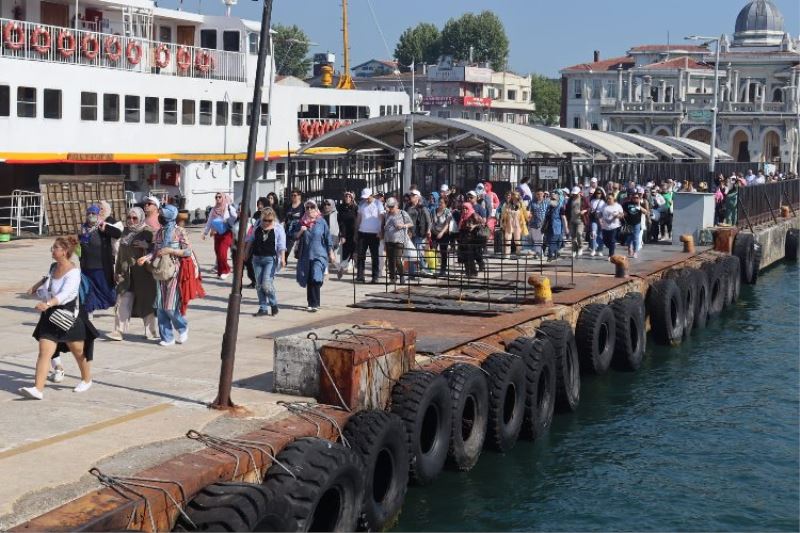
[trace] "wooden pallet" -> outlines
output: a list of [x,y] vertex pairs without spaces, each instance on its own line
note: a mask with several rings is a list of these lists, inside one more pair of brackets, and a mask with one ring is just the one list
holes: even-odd
[[124,186],[124,176],[96,175],[75,176],[71,175],[42,175],[39,179],[43,205],[46,214],[49,234],[54,235],[76,234],[85,218],[85,211],[91,205],[103,200],[107,201],[112,207],[112,216],[118,220],[122,220],[127,210]]

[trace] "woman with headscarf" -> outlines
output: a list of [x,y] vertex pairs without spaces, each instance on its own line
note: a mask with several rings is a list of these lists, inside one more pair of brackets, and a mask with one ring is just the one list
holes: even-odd
[[232,205],[232,200],[228,194],[219,192],[215,196],[215,200],[216,204],[209,214],[208,220],[202,235],[203,241],[210,233],[214,238],[214,248],[216,259],[216,266],[217,276],[221,279],[226,279],[230,276],[231,268],[228,262],[228,253],[230,249],[234,238],[231,227],[235,222],[237,218],[236,208]]
[[507,257],[513,252],[519,254],[522,248],[523,238],[528,236],[528,222],[529,216],[521,197],[519,193],[515,191],[509,191],[506,196],[506,201],[503,205],[500,214],[500,225],[503,231],[504,243],[503,254]]
[[81,247],[80,261],[81,271],[88,282],[88,290],[85,296],[84,308],[91,318],[93,311],[107,309],[115,305],[116,298],[114,287],[114,273],[115,259],[112,240],[121,238],[122,233],[119,229],[100,216],[101,210],[98,205],[92,205],[87,209],[85,222],[82,226],[79,238]]
[[343,195],[343,199],[337,207],[337,220],[339,224],[339,243],[341,250],[341,260],[338,269],[337,275],[340,280],[349,267],[353,260],[353,256],[356,249],[356,221],[358,214],[358,207],[354,200],[354,192],[346,191]]
[[476,277],[478,273],[477,263],[477,259],[479,251],[477,248],[483,245],[483,241],[476,234],[486,222],[481,216],[477,214],[472,203],[468,201],[462,204],[460,220],[459,221],[459,256],[460,260],[464,265],[467,277]]
[[305,212],[300,221],[299,230],[296,235],[296,239],[300,247],[296,272],[296,279],[299,285],[307,289],[308,312],[317,312],[321,305],[321,288],[329,262],[335,262],[332,240],[328,225],[318,208],[316,203],[310,200],[305,203]]
[[159,340],[153,306],[157,286],[152,275],[145,267],[137,264],[139,258],[146,255],[153,241],[153,232],[145,222],[145,213],[140,207],[134,207],[129,210],[126,219],[126,225],[119,243],[115,272],[117,299],[115,310],[115,328],[107,337],[113,340],[122,341],[128,330],[130,317],[142,317],[147,340]]
[[161,228],[155,235],[151,253],[138,259],[137,264],[141,266],[148,262],[153,263],[156,258],[175,261],[175,272],[171,278],[166,280],[157,280],[157,288],[154,306],[157,315],[161,346],[171,346],[175,344],[176,339],[173,333],[173,328],[178,332],[177,341],[180,345],[188,340],[188,325],[186,319],[180,311],[181,301],[179,286],[179,279],[180,257],[191,257],[192,253],[189,241],[184,229],[176,224],[178,212],[177,207],[170,205],[166,205],[161,208],[159,220]]

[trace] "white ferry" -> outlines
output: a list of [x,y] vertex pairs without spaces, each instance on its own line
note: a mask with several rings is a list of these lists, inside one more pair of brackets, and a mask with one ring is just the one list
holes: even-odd
[[[14,189],[38,190],[39,174],[123,174],[138,199],[152,188],[186,198],[186,210],[211,206],[216,191],[241,192],[256,65],[260,23],[231,16],[213,16],[159,7],[151,0],[0,0],[0,196]],[[286,157],[311,138],[342,125],[365,118],[409,112],[409,99],[405,92],[366,91],[313,88],[292,78],[274,84],[271,106],[264,88],[257,157],[262,162],[266,151],[270,164],[265,176],[260,172],[255,195],[280,188],[286,173]],[[267,113],[272,113],[268,150],[264,149]],[[322,156],[314,167],[331,168]]]

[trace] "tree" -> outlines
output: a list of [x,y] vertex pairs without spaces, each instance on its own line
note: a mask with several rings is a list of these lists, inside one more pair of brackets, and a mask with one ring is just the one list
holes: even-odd
[[288,26],[276,24],[272,27],[276,32],[273,36],[276,71],[277,75],[289,75],[303,79],[308,75],[312,62],[307,56],[309,52],[309,39],[306,33],[296,25]]
[[443,28],[441,34],[441,53],[452,55],[455,60],[469,60],[471,46],[473,61],[479,62],[489,62],[494,70],[505,70],[509,51],[509,41],[501,21],[492,11],[484,11],[479,14],[467,13],[456,19],[450,19]]
[[395,59],[400,63],[401,70],[405,71],[409,70],[409,66],[412,62],[430,64],[437,62],[439,55],[440,33],[435,25],[428,23],[420,23],[416,26],[407,28],[400,37],[395,49],[394,54]]
[[538,74],[531,75],[531,92],[533,101],[536,105],[536,109],[532,115],[534,122],[549,126],[558,124],[560,115],[561,99],[561,89],[560,82]]

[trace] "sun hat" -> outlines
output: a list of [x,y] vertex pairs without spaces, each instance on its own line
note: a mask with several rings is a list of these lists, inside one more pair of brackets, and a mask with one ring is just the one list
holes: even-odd
[[362,189],[360,197],[363,199],[369,198],[372,194],[372,189],[367,187]]

